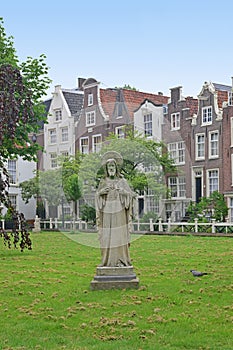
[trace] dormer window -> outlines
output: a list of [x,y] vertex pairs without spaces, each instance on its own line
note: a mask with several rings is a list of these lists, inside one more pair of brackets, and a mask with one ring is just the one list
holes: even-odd
[[207,125],[212,124],[212,106],[207,106],[209,107],[203,107],[202,110],[202,125]]
[[87,112],[86,115],[86,125],[87,127],[95,125],[95,111],[91,111],[93,112]]
[[88,106],[92,106],[93,104],[93,94],[88,94]]
[[55,111],[55,121],[59,121],[62,120],[62,110],[60,109],[56,110]]

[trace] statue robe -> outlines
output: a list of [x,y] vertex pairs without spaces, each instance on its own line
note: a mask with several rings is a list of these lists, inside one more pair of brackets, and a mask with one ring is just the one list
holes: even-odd
[[[130,266],[131,264],[129,252],[130,234],[130,228],[132,223],[133,207],[133,202],[134,194],[131,190],[127,182],[124,178],[113,178],[115,179],[105,178],[100,182],[96,197],[96,202],[97,224],[99,232],[99,236],[102,259],[102,266],[118,267],[123,266]],[[105,189],[110,187],[108,194],[104,193]]]

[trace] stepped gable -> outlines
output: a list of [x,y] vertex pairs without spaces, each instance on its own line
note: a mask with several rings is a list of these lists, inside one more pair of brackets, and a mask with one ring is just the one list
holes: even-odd
[[194,99],[193,97],[189,96],[185,98],[186,103],[186,107],[189,108],[190,112],[190,116],[194,116],[193,115],[198,113],[198,99]]
[[228,93],[232,90],[232,86],[226,85],[215,83],[212,84],[214,85],[216,92],[217,90],[218,102],[218,107],[221,108],[222,108],[223,104],[223,102],[227,102],[228,100]]

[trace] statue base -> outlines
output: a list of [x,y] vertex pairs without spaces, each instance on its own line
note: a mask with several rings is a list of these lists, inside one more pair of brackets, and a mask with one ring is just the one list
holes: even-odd
[[91,290],[97,290],[118,289],[137,289],[139,285],[139,280],[133,270],[133,266],[128,266],[124,267],[97,267],[96,274],[90,285]]

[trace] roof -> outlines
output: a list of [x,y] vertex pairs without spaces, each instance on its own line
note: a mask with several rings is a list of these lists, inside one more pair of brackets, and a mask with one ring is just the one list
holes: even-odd
[[194,116],[192,115],[197,114],[198,110],[198,99],[193,99],[195,98],[189,96],[185,98],[187,108],[191,109],[190,110],[190,116]]
[[228,92],[232,91],[232,86],[226,85],[215,83],[212,84],[214,85],[216,92],[217,90],[218,98],[218,107],[221,108],[222,108],[223,102],[229,101],[228,100]]
[[65,99],[67,103],[72,116],[78,117],[80,114],[81,110],[83,106],[83,102],[84,98],[83,92],[80,91],[75,89],[74,90],[62,89],[63,94]]
[[105,113],[111,117],[113,115],[115,104],[118,102],[123,102],[128,112],[129,118],[133,119],[134,112],[136,111],[145,100],[148,100],[156,105],[163,105],[168,103],[168,97],[160,94],[155,94],[138,91],[119,88],[111,88],[109,89],[100,89],[100,97],[103,109]]

